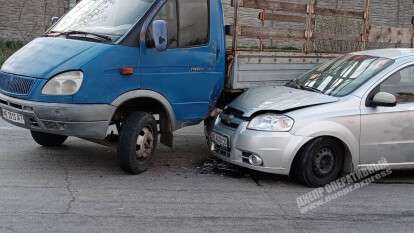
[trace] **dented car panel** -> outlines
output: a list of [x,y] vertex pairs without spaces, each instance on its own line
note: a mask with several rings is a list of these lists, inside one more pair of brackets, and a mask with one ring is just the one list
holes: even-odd
[[[334,96],[322,93],[317,90],[298,86],[267,87],[251,89],[230,104],[218,118],[215,123],[214,132],[228,138],[230,143],[225,154],[221,145],[216,145],[213,140],[211,149],[213,153],[220,158],[234,164],[260,171],[285,175],[291,174],[293,162],[299,151],[316,138],[327,137],[334,138],[344,144],[345,151],[344,166],[342,170],[347,172],[373,164],[385,158],[389,166],[397,169],[414,167],[414,157],[411,153],[414,149],[413,119],[414,109],[414,81],[414,50],[406,49],[386,49],[354,53],[349,56],[356,56],[356,60],[370,59],[380,55],[377,66],[383,64],[384,68],[372,73],[372,76],[355,86],[354,90],[343,96]],[[255,117],[270,113],[290,119],[295,122],[287,132],[275,132],[251,129],[250,125]],[[396,104],[378,105],[372,103],[374,95],[382,91],[396,96]],[[254,162],[248,158],[253,155]]]
[[335,102],[339,100],[338,98],[312,92],[290,88],[283,86],[270,87],[256,88],[248,90],[232,103],[229,106],[236,109],[240,109],[244,111],[244,116],[249,117],[255,113],[261,111],[270,111],[285,112],[294,109],[304,108],[304,107]]

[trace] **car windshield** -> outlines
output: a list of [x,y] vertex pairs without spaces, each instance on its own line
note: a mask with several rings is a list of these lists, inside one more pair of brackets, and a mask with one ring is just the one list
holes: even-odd
[[333,61],[318,67],[295,81],[293,83],[295,87],[328,95],[339,97],[346,96],[354,91],[367,81],[389,66],[395,61],[387,58],[363,55],[354,55],[350,54],[341,57]]
[[108,36],[114,41],[118,39],[128,32],[137,21],[141,19],[155,1],[156,0],[135,0],[131,1],[121,0],[82,0],[51,29],[51,32],[57,32],[62,33],[74,31],[83,32]]

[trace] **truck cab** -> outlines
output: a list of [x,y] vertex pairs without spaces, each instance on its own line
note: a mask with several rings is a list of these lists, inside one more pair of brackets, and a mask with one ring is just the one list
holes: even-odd
[[224,88],[226,55],[225,50],[224,22],[221,2],[217,0],[83,0],[51,27],[43,36],[32,41],[9,58],[2,66],[0,72],[0,101],[1,115],[7,122],[30,130],[34,140],[42,146],[60,146],[69,135],[104,144],[115,137],[121,167],[128,173],[137,174],[147,170],[154,153],[159,137],[162,144],[173,146],[173,131],[186,126],[198,124],[206,118],[214,107]]

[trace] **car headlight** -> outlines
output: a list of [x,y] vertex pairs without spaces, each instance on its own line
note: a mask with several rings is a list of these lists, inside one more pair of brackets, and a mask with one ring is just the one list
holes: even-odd
[[71,71],[63,73],[57,75],[48,81],[47,84],[43,87],[42,94],[47,95],[73,95],[78,92],[82,84],[83,80],[83,72],[79,71]]
[[290,131],[292,128],[294,124],[294,120],[291,118],[287,116],[269,113],[257,116],[250,121],[247,128],[249,129],[263,131],[284,132]]

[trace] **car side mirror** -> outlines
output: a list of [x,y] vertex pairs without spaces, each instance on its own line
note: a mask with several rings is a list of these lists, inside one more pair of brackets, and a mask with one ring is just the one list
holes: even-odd
[[397,99],[395,95],[385,92],[378,92],[372,99],[369,104],[369,106],[374,107],[395,107],[397,104]]
[[168,43],[168,23],[164,20],[155,20],[152,24],[152,37],[153,39],[155,44],[155,48],[159,51],[163,51],[167,49]]
[[54,25],[59,21],[60,17],[53,16],[55,17],[51,17],[50,21],[50,25],[53,26]]

